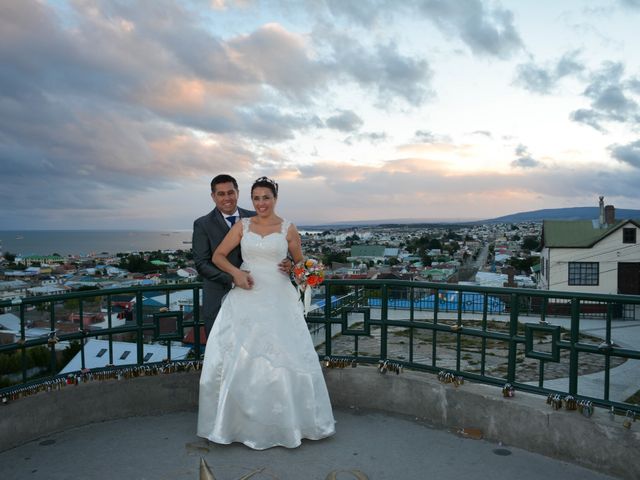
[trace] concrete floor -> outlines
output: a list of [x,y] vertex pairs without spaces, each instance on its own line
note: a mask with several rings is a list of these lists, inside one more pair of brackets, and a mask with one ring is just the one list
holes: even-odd
[[274,448],[263,451],[254,451],[240,444],[216,445],[195,436],[196,412],[188,412],[114,420],[67,430],[0,453],[0,477],[4,480],[120,479],[159,480],[198,480],[200,458],[204,457],[217,480],[263,479],[294,480],[397,480],[454,479],[529,480],[551,478],[590,480],[602,480],[615,478],[561,461],[507,446],[462,437],[453,432],[431,428],[409,417],[352,409],[336,409],[337,431],[336,436],[320,441],[306,441],[297,449]]

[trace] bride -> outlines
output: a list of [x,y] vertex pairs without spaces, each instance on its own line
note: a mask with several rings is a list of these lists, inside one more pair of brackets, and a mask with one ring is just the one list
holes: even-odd
[[[213,262],[222,270],[231,274],[235,285],[224,300],[208,339],[200,382],[197,435],[222,444],[238,442],[259,450],[277,446],[292,448],[299,446],[302,438],[317,440],[335,433],[335,423],[327,390],[318,359],[303,314],[303,309],[296,290],[287,276],[277,269],[279,262],[289,253],[296,263],[303,260],[300,238],[296,226],[277,216],[274,209],[277,201],[278,185],[266,176],[255,181],[251,189],[252,203],[258,215],[235,224],[213,254]],[[244,263],[239,270],[225,258],[239,243]]]

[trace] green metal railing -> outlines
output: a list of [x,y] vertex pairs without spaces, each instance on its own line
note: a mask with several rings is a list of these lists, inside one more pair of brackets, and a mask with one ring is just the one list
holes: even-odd
[[[612,339],[617,327],[635,326],[640,319],[640,296],[606,295],[391,280],[327,280],[324,284],[324,304],[307,316],[320,358],[338,357],[360,363],[378,364],[385,360],[406,368],[436,373],[444,371],[478,382],[501,386],[508,383],[517,389],[545,395],[552,393],[571,395],[617,411],[640,413],[640,405],[619,396],[618,390],[612,388],[611,376],[625,363],[640,361],[640,345],[617,344]],[[114,368],[113,341],[135,342],[137,354],[131,365],[147,366],[143,354],[145,343],[165,344],[167,351],[165,362],[172,362],[171,344],[182,341],[189,328],[193,329],[192,360],[201,359],[200,283],[185,284],[96,290],[0,302],[0,308],[19,317],[21,326],[16,340],[0,346],[0,360],[19,357],[19,366],[9,373],[0,370],[0,395],[60,378],[61,342],[77,342],[83,370],[88,363],[84,355],[84,343],[91,338],[108,339],[109,345],[108,368]],[[87,316],[90,306],[106,310],[106,328],[91,328]],[[46,348],[49,354],[48,365],[31,368],[30,350]],[[49,336],[28,337],[28,324],[43,327]],[[119,310],[130,317],[123,325],[113,326],[112,317]],[[640,391],[640,381],[629,376],[628,391]],[[187,292],[180,308],[174,298],[178,291]],[[151,295],[164,299],[147,306]],[[585,374],[597,379],[587,383]],[[67,320],[75,314],[77,324]],[[131,305],[130,315],[122,306]],[[597,329],[597,335],[584,331]]]
[[[640,361],[636,367],[637,377],[627,376],[629,394],[627,398],[612,397],[611,378],[613,369],[625,362],[640,360],[640,345],[618,345],[611,339],[614,328],[640,327],[640,296],[606,295],[511,288],[501,288],[394,280],[327,280],[325,286],[324,312],[309,315],[307,322],[337,326],[325,329],[324,355],[328,357],[351,358],[361,363],[377,364],[383,359],[411,369],[439,373],[443,370],[474,381],[502,386],[508,383],[517,389],[545,395],[552,393],[569,395],[620,411],[640,412],[640,404],[625,401],[636,392],[640,392]],[[349,305],[337,305],[333,291],[348,292]],[[586,374],[602,378],[587,382],[583,379]],[[597,336],[581,330],[597,331]]]
[[[0,345],[0,394],[5,394],[45,382],[51,382],[64,376],[59,374],[60,367],[61,345],[68,343],[70,348],[77,341],[81,360],[81,372],[87,369],[84,344],[88,339],[97,338],[108,340],[108,362],[103,368],[93,369],[94,372],[145,365],[151,366],[144,358],[144,343],[163,343],[166,347],[166,357],[162,363],[171,362],[171,342],[181,342],[188,328],[193,328],[193,360],[201,357],[201,332],[199,315],[201,283],[188,284],[122,288],[82,291],[66,294],[28,297],[10,301],[0,301],[0,310],[16,315],[20,320],[20,327],[16,341]],[[135,361],[124,365],[114,366],[113,347],[114,338],[137,344]],[[29,371],[30,350],[44,347],[50,351],[50,360],[47,366],[40,365],[39,371],[31,378]],[[98,303],[100,312],[95,312],[107,319],[107,327],[92,329],[88,322],[85,305]],[[181,307],[172,309],[171,294],[180,291],[190,292],[187,311]],[[7,374],[7,356],[19,354],[19,381],[6,381],[16,377],[16,372]],[[27,324],[37,327],[39,331],[48,330],[48,335],[28,337]],[[145,306],[147,297],[164,296],[164,305]],[[113,326],[113,317],[118,312],[130,318],[123,325]],[[174,320],[170,329],[160,327],[168,320]],[[66,319],[76,316],[77,325]],[[123,304],[132,308],[123,308]]]

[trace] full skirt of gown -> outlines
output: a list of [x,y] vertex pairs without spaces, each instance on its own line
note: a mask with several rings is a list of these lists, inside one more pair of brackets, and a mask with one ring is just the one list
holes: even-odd
[[332,435],[335,431],[335,423],[326,386],[317,355],[303,313],[303,309],[297,291],[287,276],[278,270],[278,264],[287,254],[286,234],[288,223],[283,222],[282,231],[263,237],[249,230],[249,219],[243,219],[244,226],[241,246],[244,262],[242,268],[250,271],[255,283],[251,290],[232,289],[224,300],[208,339],[200,381],[197,435],[223,445],[238,441],[257,450],[278,446],[293,448],[299,446],[302,438],[317,440]]

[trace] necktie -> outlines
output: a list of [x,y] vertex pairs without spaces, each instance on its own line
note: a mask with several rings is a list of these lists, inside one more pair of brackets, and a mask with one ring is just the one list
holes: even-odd
[[237,218],[237,216],[233,215],[231,215],[226,218],[232,226],[234,225]]

